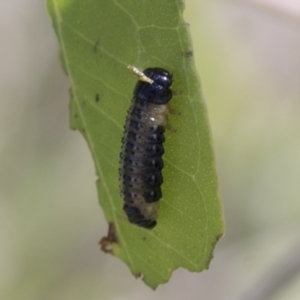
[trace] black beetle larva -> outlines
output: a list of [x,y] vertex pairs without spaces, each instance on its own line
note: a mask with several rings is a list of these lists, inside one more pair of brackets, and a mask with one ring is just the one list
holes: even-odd
[[122,143],[120,174],[121,188],[124,204],[123,208],[130,222],[142,227],[149,229],[153,228],[156,224],[158,205],[158,200],[162,197],[161,186],[163,180],[161,171],[164,166],[162,158],[164,151],[163,147],[165,126],[167,122],[168,106],[167,104],[172,97],[172,92],[170,89],[172,82],[172,75],[167,71],[161,68],[146,68],[143,73],[133,66],[128,66],[138,77],[139,80],[136,85],[133,95],[132,103],[127,116]]

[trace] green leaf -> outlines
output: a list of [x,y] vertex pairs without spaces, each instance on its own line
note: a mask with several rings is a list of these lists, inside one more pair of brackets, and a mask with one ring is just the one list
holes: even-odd
[[[98,178],[97,185],[100,202],[111,230],[110,235],[103,241],[111,245],[113,254],[122,259],[136,276],[142,275],[145,283],[153,288],[168,281],[173,271],[180,267],[193,271],[200,271],[208,267],[216,242],[223,232],[223,222],[207,116],[194,63],[191,43],[187,25],[182,16],[184,7],[182,0],[113,0],[107,1],[83,0],[48,0],[48,7],[60,43],[63,65],[72,82],[70,108],[71,128],[80,130],[88,144],[94,160]],[[164,157],[165,167],[163,171],[164,183],[162,187],[163,197],[160,202],[158,225],[152,230],[143,229],[128,222],[122,208],[122,200],[119,191],[118,169],[122,135],[127,111],[130,105],[134,86],[137,79],[125,67],[130,64],[142,69],[149,67],[162,67],[172,73],[174,78],[173,91],[178,93],[171,101],[171,107],[182,114],[169,116],[169,123],[177,132],[167,131]]]

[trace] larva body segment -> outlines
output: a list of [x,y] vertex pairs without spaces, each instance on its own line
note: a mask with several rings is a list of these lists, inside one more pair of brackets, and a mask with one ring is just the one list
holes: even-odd
[[132,103],[127,116],[122,144],[120,173],[121,191],[123,196],[124,204],[123,208],[130,222],[142,227],[149,229],[153,228],[156,224],[158,205],[158,200],[162,197],[161,186],[163,180],[161,171],[164,166],[162,158],[164,151],[163,147],[165,126],[167,122],[168,107],[167,104],[172,97],[172,92],[170,89],[172,82],[172,77],[170,73],[163,69],[159,68],[148,68],[143,73],[138,71],[139,80],[136,85],[133,96]]

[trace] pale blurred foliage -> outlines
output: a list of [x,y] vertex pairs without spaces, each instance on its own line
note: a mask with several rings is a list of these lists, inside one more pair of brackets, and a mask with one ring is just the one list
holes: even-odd
[[[299,1],[220,1],[186,1],[185,19],[189,22],[194,44],[194,54],[207,103],[215,148],[220,183],[225,212],[226,234],[217,246],[210,270],[200,274],[179,270],[175,271],[169,283],[160,287],[154,292],[132,276],[126,266],[116,258],[101,253],[97,244],[100,237],[106,234],[107,226],[97,201],[94,166],[87,145],[78,132],[70,131],[68,127],[68,90],[70,83],[62,71],[57,54],[57,42],[42,0],[0,0],[0,106],[1,154],[0,185],[0,299],[44,300],[114,299],[201,299],[210,300],[233,299],[254,283],[299,239],[300,211],[299,201],[300,185],[300,7]],[[280,290],[272,300],[300,299],[299,275]]]

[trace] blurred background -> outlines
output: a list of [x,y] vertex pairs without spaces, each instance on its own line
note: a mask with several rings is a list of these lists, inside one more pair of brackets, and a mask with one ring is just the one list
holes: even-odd
[[61,70],[58,54],[58,44],[43,0],[0,0],[0,218],[0,300],[132,299],[190,299],[220,300],[235,299],[272,299],[279,300],[300,299],[300,100],[300,3],[295,0],[209,0],[186,0],[185,20],[189,23],[194,45],[194,54],[201,79],[211,124],[221,191],[225,210],[226,234],[218,244],[209,270],[199,274],[180,269],[175,271],[169,283],[159,287],[155,292],[133,277],[126,266],[120,260],[99,251],[98,240],[107,233],[107,226],[97,200],[94,165],[86,144],[79,132],[68,130],[68,89],[71,83]]

